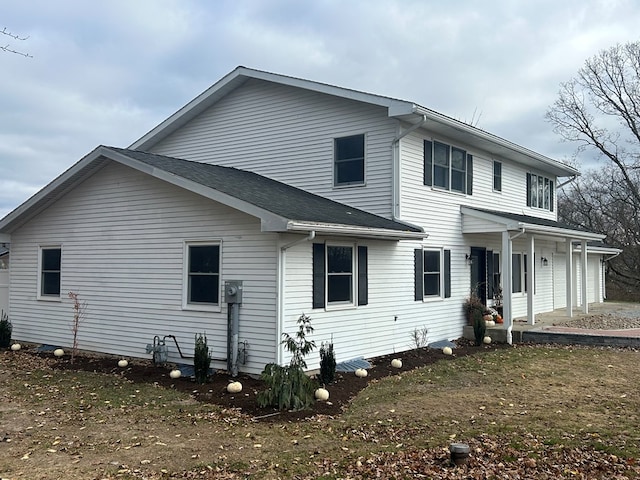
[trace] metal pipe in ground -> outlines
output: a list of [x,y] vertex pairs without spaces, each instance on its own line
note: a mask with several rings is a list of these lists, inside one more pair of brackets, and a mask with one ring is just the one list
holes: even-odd
[[452,466],[458,466],[466,464],[469,457],[470,449],[469,445],[462,443],[453,443],[449,445],[450,457],[450,461]]

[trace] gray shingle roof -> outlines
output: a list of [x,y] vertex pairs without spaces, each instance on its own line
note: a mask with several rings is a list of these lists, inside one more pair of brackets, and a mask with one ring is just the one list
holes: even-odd
[[111,147],[104,147],[120,154],[183,178],[234,197],[289,220],[333,224],[407,232],[422,232],[419,228],[410,226],[342,204],[251,172],[230,167],[207,164],[134,150]]

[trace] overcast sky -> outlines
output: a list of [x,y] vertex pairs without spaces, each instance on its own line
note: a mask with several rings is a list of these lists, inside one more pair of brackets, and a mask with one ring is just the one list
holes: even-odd
[[98,2],[81,0],[0,0],[0,28],[27,38],[24,42],[0,35],[0,45],[33,55],[33,59],[0,51],[0,219],[100,144],[126,147],[238,65],[289,75],[411,101],[474,125],[563,162],[571,157],[575,146],[561,142],[543,115],[556,98],[560,82],[570,80],[588,57],[615,44],[639,40],[640,3],[635,0],[461,0],[447,1],[425,0],[317,0],[232,0],[228,1],[182,0],[114,0]]

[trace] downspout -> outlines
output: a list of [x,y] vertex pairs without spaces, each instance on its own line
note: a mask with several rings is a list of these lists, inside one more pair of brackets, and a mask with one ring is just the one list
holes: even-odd
[[[513,345],[512,333],[513,325],[512,298],[512,291],[508,292],[509,298],[509,314],[507,330],[506,336],[508,345]],[[520,226],[520,231],[517,233],[509,237],[509,250],[507,259],[509,263],[507,264],[512,265],[512,248],[513,240],[525,234],[525,227]],[[512,270],[513,269],[509,268],[508,274],[511,278],[512,274]]]
[[285,296],[284,292],[285,288],[285,270],[286,250],[301,243],[311,241],[315,239],[316,235],[316,231],[310,231],[307,236],[284,245],[280,247],[278,267],[278,287],[277,319],[276,340],[277,350],[276,363],[281,366],[282,362],[282,350],[280,347],[280,335],[284,327],[284,316]]
[[392,219],[395,221],[402,222],[400,219],[400,183],[401,179],[400,162],[400,140],[409,134],[422,127],[427,121],[427,115],[422,115],[421,121],[413,125],[403,132],[400,132],[392,141],[392,212]]

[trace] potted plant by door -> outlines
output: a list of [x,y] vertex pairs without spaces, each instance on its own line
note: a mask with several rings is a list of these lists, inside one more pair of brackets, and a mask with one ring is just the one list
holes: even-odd
[[10,346],[12,331],[12,325],[9,319],[7,314],[2,310],[0,316],[0,348],[7,348]]
[[481,319],[482,318],[485,308],[479,296],[473,291],[463,304],[463,308],[469,325],[474,326],[474,321],[479,315]]

